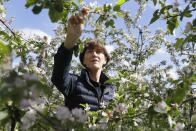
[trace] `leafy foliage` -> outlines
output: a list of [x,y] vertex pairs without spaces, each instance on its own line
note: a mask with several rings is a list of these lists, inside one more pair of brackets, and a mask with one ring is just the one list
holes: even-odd
[[[46,37],[43,38],[39,36],[27,39],[23,38],[21,33],[12,30],[8,24],[6,18],[0,18],[0,22],[6,29],[1,28],[0,35],[0,73],[0,130],[73,130],[151,130],[194,130],[196,126],[195,120],[196,116],[195,111],[195,98],[196,68],[195,41],[196,19],[193,18],[196,4],[194,0],[185,1],[186,7],[181,10],[173,7],[177,7],[179,3],[172,5],[167,5],[167,0],[153,0],[154,7],[159,4],[161,8],[154,11],[150,24],[153,24],[162,18],[166,21],[167,31],[157,30],[155,34],[149,30],[148,25],[140,26],[138,21],[141,17],[146,5],[147,1],[136,1],[139,6],[137,16],[130,16],[130,12],[123,9],[123,4],[130,4],[128,0],[118,0],[114,5],[106,3],[101,6],[94,6],[85,5],[82,0],[78,0],[78,5],[76,1],[53,0],[26,0],[26,8],[32,7],[33,14],[39,14],[44,9],[48,9],[50,18],[52,22],[58,22],[59,26],[55,31],[56,37],[49,42]],[[110,53],[111,57],[111,61],[103,70],[112,78],[104,83],[114,83],[117,87],[113,101],[108,104],[102,103],[100,109],[96,112],[89,111],[88,104],[84,105],[85,110],[77,109],[70,111],[64,106],[63,97],[50,81],[53,64],[53,57],[59,45],[64,39],[64,35],[66,32],[66,25],[69,15],[80,11],[83,7],[91,9],[86,22],[89,27],[84,30],[84,36],[79,40],[77,48],[73,54],[77,56],[83,49],[86,42],[92,39],[90,35],[105,41],[107,46],[111,46],[115,49]],[[172,64],[162,61],[154,65],[147,63],[148,59],[156,55],[156,53],[160,48],[164,48],[170,57]],[[174,32],[183,21],[185,17],[193,21],[187,22],[185,30],[182,31],[181,35],[172,41],[166,38],[174,37]],[[72,72],[77,75],[82,67],[75,59],[73,61]],[[20,61],[20,65],[12,67],[12,57],[16,57]],[[170,72],[176,67],[178,78],[173,78]],[[125,29],[119,28],[118,22],[119,18],[122,22]],[[6,11],[1,7],[1,14]]]

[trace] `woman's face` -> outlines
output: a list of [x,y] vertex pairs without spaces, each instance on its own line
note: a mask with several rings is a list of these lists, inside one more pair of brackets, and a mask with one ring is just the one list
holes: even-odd
[[95,49],[88,49],[85,51],[83,64],[90,70],[98,70],[102,69],[103,65],[106,64],[107,60],[106,62],[106,58],[102,50],[97,48],[93,48]]

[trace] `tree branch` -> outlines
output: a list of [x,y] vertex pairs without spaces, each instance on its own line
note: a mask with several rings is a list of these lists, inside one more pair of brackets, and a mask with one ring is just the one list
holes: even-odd
[[45,116],[39,111],[33,107],[32,106],[30,107],[38,113],[38,115],[39,115],[43,118],[49,123],[51,124],[56,131],[66,131],[69,129],[64,129],[59,125],[58,125],[51,120]]
[[190,101],[196,99],[196,97],[192,97],[192,98],[187,99],[181,103],[183,104],[180,105],[180,107],[185,103]]
[[11,32],[14,37],[15,39],[16,37],[16,35],[14,31],[1,19],[0,18],[0,22]]
[[[177,14],[173,16],[170,15],[165,18],[167,18],[176,17],[182,15],[180,14],[185,14],[185,12],[181,12],[183,13]],[[196,8],[191,10],[185,11],[188,12],[196,11]]]

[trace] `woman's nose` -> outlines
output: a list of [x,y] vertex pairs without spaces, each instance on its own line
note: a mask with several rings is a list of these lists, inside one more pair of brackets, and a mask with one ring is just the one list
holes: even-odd
[[92,54],[93,56],[97,56],[97,55],[96,51],[93,51]]

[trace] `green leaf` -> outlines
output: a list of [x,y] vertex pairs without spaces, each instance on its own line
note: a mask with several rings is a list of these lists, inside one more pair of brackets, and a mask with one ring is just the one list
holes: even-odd
[[77,5],[78,4],[74,1],[70,1],[69,3],[73,5]]
[[62,13],[61,13],[57,11],[53,8],[50,8],[49,13],[50,20],[53,22],[56,22],[62,18]]
[[56,11],[61,12],[63,12],[63,3],[62,2],[59,2],[55,3],[54,7]]
[[195,1],[192,5],[193,8],[196,8],[196,3]]
[[112,16],[114,17],[112,18],[117,19],[117,16],[115,15]]
[[113,8],[113,11],[119,12],[120,10],[120,6],[119,5],[115,5]]
[[44,6],[39,6],[35,5],[32,10],[34,14],[39,14],[41,11],[43,7]]
[[189,88],[185,87],[186,86],[185,82],[181,84],[184,85],[182,86],[177,88],[174,93],[173,97],[173,101],[178,104],[180,104],[185,97],[188,91],[188,89]]
[[104,12],[109,12],[111,9],[112,8],[111,5],[109,5],[105,4],[104,7]]
[[7,117],[8,115],[8,113],[4,111],[1,111],[0,114],[0,121]]
[[177,18],[178,17],[174,17],[170,19],[167,21],[167,27],[168,33],[169,31],[172,35],[174,33],[174,29],[178,27],[179,25]]
[[191,34],[189,37],[190,37],[189,40],[190,42],[194,42],[195,44],[196,40],[196,35]]
[[0,42],[0,55],[3,54],[8,54],[10,52],[10,48],[9,50],[8,46],[6,46],[1,40]]
[[150,24],[151,24],[160,18],[159,13],[158,15],[159,11],[160,10],[156,10],[153,14],[153,18],[151,19]]
[[122,13],[121,12],[117,12],[117,15],[120,17],[124,17]]
[[166,5],[160,1],[159,0],[159,4],[160,4],[162,8]]
[[34,5],[35,1],[33,0],[26,0],[26,2],[25,7],[28,8]]
[[126,2],[130,0],[117,0],[119,1],[115,4],[119,6],[120,6]]
[[181,38],[177,38],[177,40],[175,46],[176,51],[177,50],[181,47],[182,43],[182,41],[185,39]]
[[78,0],[79,5],[83,0]]
[[156,6],[157,2],[157,0],[153,0],[154,6]]
[[119,76],[121,77],[125,76],[120,72],[118,72]]
[[194,19],[193,22],[193,26],[196,26],[196,19]]
[[103,83],[106,84],[114,82],[117,82],[121,79],[109,79]]
[[192,17],[192,14],[189,12],[188,12],[183,15],[186,17]]
[[102,7],[97,7],[94,11],[96,12],[97,11],[102,9]]
[[107,29],[110,25],[110,27],[114,28],[114,20],[112,19],[108,20],[110,21],[106,21],[105,25]]

